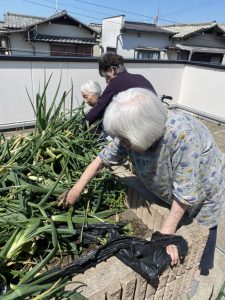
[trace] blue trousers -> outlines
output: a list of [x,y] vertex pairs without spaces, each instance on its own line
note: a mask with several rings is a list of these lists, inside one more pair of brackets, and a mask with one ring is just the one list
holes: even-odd
[[209,230],[209,234],[203,254],[201,259],[200,264],[201,275],[208,275],[209,273],[209,269],[212,269],[214,265],[214,257],[216,245],[217,231],[217,225]]

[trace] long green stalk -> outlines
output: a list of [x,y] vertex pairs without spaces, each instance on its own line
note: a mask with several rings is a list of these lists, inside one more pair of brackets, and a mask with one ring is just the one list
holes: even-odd
[[[115,201],[115,195],[112,191],[117,190],[117,185],[107,173],[103,173],[89,184],[87,192],[76,205],[76,209],[62,212],[57,205],[57,197],[62,193],[70,188],[73,183],[77,181],[83,170],[98,152],[102,144],[98,143],[92,132],[95,126],[88,127],[84,120],[83,105],[77,109],[72,109],[73,101],[73,87],[69,92],[65,92],[59,97],[61,77],[48,109],[47,104],[47,92],[51,77],[46,82],[43,92],[36,94],[35,102],[29,97],[36,119],[36,130],[30,133],[26,137],[16,136],[5,139],[3,134],[0,135],[0,245],[1,267],[2,276],[6,278],[7,284],[11,283],[12,278],[20,283],[5,296],[9,299],[25,299],[25,297],[35,297],[39,294],[43,294],[45,298],[52,297],[61,293],[60,286],[62,282],[52,288],[47,286],[41,286],[41,282],[31,289],[28,281],[47,268],[55,255],[62,255],[77,252],[74,242],[77,232],[76,225],[82,226],[80,241],[81,243],[83,231],[86,225],[106,221],[107,217],[117,212],[118,208],[110,209]],[[70,111],[66,112],[66,101],[70,94]],[[38,251],[28,251],[32,243],[38,247]],[[44,250],[39,246],[39,242],[47,244]],[[82,249],[82,244],[79,244],[78,249]]]

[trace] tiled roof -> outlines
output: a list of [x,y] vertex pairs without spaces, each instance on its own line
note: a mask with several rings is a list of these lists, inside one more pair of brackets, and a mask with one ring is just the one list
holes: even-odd
[[41,23],[46,22],[48,22],[56,19],[62,17],[70,19],[74,24],[78,24],[80,25],[87,30],[97,34],[99,32],[97,32],[93,29],[91,28],[87,25],[83,23],[77,19],[69,15],[66,10],[64,10],[56,14],[44,19]]
[[33,41],[48,42],[62,43],[71,44],[84,44],[93,45],[97,43],[94,40],[90,39],[75,38],[71,37],[54,36],[46,35],[38,35],[30,39]]
[[47,22],[52,21],[59,18],[67,18],[75,24],[82,26],[84,28],[92,33],[94,33],[98,34],[98,32],[76,19],[71,16],[64,10],[51,16],[46,18],[33,16],[23,15],[12,13],[8,13],[4,15],[4,24],[2,28],[2,29],[9,30],[13,30],[25,29],[30,26],[35,25],[41,24]]
[[209,23],[201,23],[185,24],[173,25],[169,25],[161,26],[161,27],[174,33],[173,38],[177,39],[182,38],[186,38],[191,35],[195,33],[200,32],[216,27],[218,27],[219,30],[224,31],[225,29],[225,25],[224,23],[222,27],[221,24],[217,24],[216,22],[211,22]]
[[124,24],[123,29],[122,27],[121,31],[129,31],[146,32],[150,32],[161,33],[170,35],[172,33],[168,30],[167,30],[155,25],[155,24],[144,23],[136,22],[125,21]]
[[88,26],[96,31],[96,32],[101,33],[102,29],[102,24],[95,23],[91,23],[89,24],[88,25]]
[[46,19],[42,17],[24,15],[12,13],[6,13],[4,16],[4,23],[3,27],[5,28],[12,29],[20,29],[42,21]]

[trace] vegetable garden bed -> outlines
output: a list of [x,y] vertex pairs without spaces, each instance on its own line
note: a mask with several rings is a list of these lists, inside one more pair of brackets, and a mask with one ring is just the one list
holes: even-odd
[[[179,264],[164,271],[159,278],[159,284],[156,290],[139,275],[115,257],[110,258],[105,262],[100,263],[94,268],[89,269],[83,273],[73,277],[74,282],[82,282],[84,285],[78,289],[85,297],[91,300],[129,300],[133,299],[138,300],[182,300],[189,299],[187,295],[191,288],[191,284],[199,267],[200,259],[202,255],[208,235],[208,230],[193,220],[191,223],[181,226],[177,233],[186,239],[189,247],[188,254],[182,264]],[[154,197],[150,194],[146,199],[132,188],[130,186],[127,191],[127,204],[145,225],[150,229],[150,232],[155,231],[160,229],[161,224],[168,213],[168,209],[156,204]],[[132,177],[132,185],[134,185],[133,175],[126,171],[120,169],[119,176],[128,178]],[[75,289],[79,286],[75,283],[66,287],[69,291]],[[188,220],[184,220],[184,223],[190,222]]]
[[[62,290],[69,280],[67,275],[53,284],[46,284],[42,285],[41,281],[30,283],[35,277],[51,268],[56,256],[60,264],[65,256],[82,255],[84,232],[87,225],[105,221],[110,216],[119,212],[123,209],[124,192],[121,184],[105,169],[86,189],[76,207],[65,210],[58,206],[57,197],[70,188],[74,182],[78,179],[85,168],[97,154],[103,145],[96,137],[94,127],[89,128],[84,120],[83,106],[73,111],[71,99],[71,110],[65,111],[65,102],[70,94],[72,100],[72,91],[63,93],[62,97],[58,99],[59,86],[49,108],[46,107],[46,92],[49,80],[42,93],[37,94],[35,104],[31,101],[36,118],[36,125],[34,130],[24,135],[15,134],[6,137],[4,133],[0,133],[0,267],[1,271],[0,280],[2,295],[0,299],[33,299],[38,295],[39,299],[51,299],[55,294],[58,298],[69,295]],[[69,299],[74,299],[72,294]]]
[[[0,296],[1,300],[52,299],[83,299],[87,297],[91,299],[177,299],[190,288],[190,284],[198,265],[207,236],[207,230],[194,223],[181,228],[179,232],[189,243],[189,253],[183,264],[167,270],[160,278],[160,283],[156,291],[144,280],[129,268],[113,257],[80,275],[74,277],[71,286],[71,276],[62,274],[54,283],[47,281],[49,275],[48,270],[57,264],[62,265],[68,257],[74,258],[81,255],[84,247],[85,231],[90,224],[109,222],[115,224],[115,220],[108,218],[124,209],[125,192],[122,183],[128,185],[135,178],[132,174],[127,175],[122,171],[113,176],[109,171],[105,170],[94,180],[90,183],[77,204],[66,211],[59,207],[57,199],[59,195],[69,189],[80,176],[84,169],[97,154],[103,145],[96,137],[94,127],[89,128],[85,122],[82,107],[72,111],[73,91],[63,93],[62,97],[58,101],[59,85],[48,109],[46,105],[46,92],[49,80],[42,93],[37,93],[35,105],[31,100],[36,118],[35,130],[24,135],[15,135],[7,137],[1,132],[0,137],[0,285],[1,289]],[[150,202],[146,202],[133,188],[129,188],[127,194],[127,204],[147,227],[152,231],[158,230],[168,210]],[[71,94],[71,108],[67,113],[64,108],[66,100]],[[73,281],[84,283],[83,289]]]

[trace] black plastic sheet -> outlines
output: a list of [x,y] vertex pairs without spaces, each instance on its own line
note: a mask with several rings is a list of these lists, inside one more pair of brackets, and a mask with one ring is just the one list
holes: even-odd
[[101,235],[107,231],[108,231],[109,241],[106,245],[102,246],[85,256],[75,260],[66,266],[62,267],[54,268],[36,277],[28,282],[32,282],[40,279],[43,285],[46,282],[54,282],[62,277],[75,275],[76,274],[81,273],[114,255],[139,274],[153,286],[156,288],[158,284],[160,274],[171,264],[171,258],[166,251],[166,247],[171,244],[176,245],[178,249],[179,256],[181,260],[187,255],[188,249],[186,240],[182,236],[169,235],[165,235],[155,232],[152,236],[151,241],[147,241],[136,237],[127,236],[123,236],[120,234],[123,224],[110,225],[111,224],[96,224],[90,226],[87,231],[88,238],[90,238],[93,229],[92,242],[97,234]]
[[187,241],[180,236],[170,235],[165,235],[155,232],[152,237],[151,241],[145,241],[137,239],[130,241],[128,248],[121,248],[116,255],[121,261],[130,267],[139,274],[154,287],[157,288],[159,281],[159,277],[162,272],[169,266],[171,262],[171,258],[166,251],[166,247],[171,244],[177,246],[178,251],[181,263],[188,251]]

